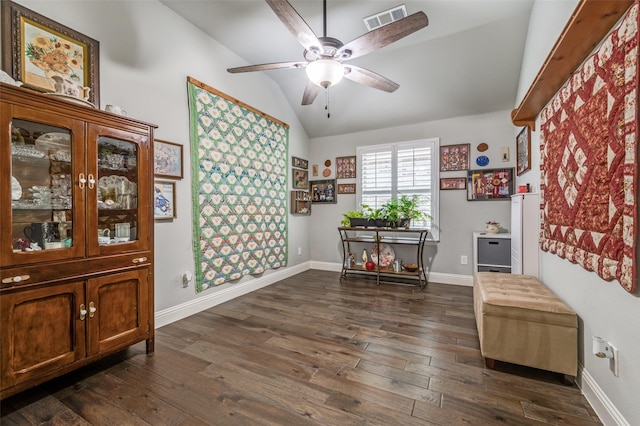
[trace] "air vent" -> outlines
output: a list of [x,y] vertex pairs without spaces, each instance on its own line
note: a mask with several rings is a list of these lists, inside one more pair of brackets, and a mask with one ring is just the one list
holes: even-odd
[[365,25],[368,31],[371,31],[378,28],[401,19],[407,16],[406,5],[401,5],[385,11],[383,11],[378,13],[370,16],[363,19]]

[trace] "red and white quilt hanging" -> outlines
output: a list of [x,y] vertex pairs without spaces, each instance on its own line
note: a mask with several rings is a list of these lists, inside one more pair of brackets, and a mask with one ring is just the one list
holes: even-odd
[[634,292],[636,287],[637,255],[637,186],[638,68],[638,2],[635,2],[618,26],[607,36],[594,54],[586,60],[554,97],[540,115],[541,139],[541,188],[543,221],[540,244],[541,248],[597,273],[604,281],[617,280],[627,292]]

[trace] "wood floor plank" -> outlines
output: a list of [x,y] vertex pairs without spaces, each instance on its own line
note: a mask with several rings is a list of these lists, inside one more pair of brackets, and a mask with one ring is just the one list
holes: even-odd
[[563,386],[558,374],[499,362],[494,370],[486,369],[480,351],[473,311],[472,287],[430,283],[424,288],[387,284],[356,277],[340,280],[338,272],[310,270],[157,329],[154,354],[146,355],[143,342],[37,387],[0,402],[0,422],[4,425],[86,425],[90,424],[153,425],[393,425],[590,425],[601,424],[577,386]]

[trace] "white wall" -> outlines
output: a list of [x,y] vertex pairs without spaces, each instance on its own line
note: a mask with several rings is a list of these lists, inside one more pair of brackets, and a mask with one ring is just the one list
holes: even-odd
[[[608,425],[619,424],[640,424],[640,405],[637,400],[640,393],[640,366],[637,361],[640,355],[640,299],[637,292],[633,295],[625,292],[617,282],[605,282],[595,274],[556,256],[545,252],[541,252],[540,263],[541,280],[576,311],[579,317],[580,337],[579,349],[580,363],[584,368],[581,380],[581,387],[603,422]],[[523,97],[574,9],[577,1],[538,1],[533,6],[518,93],[519,99]],[[615,377],[609,369],[608,361],[597,358],[591,353],[591,339],[593,335],[603,336],[619,350],[620,377]],[[531,183],[537,186],[540,180],[539,169],[540,159],[538,131],[532,134],[532,172],[524,173],[518,183]]]
[[[155,274],[156,312],[224,289],[234,284],[228,284],[211,289],[196,295],[193,284],[187,288],[182,288],[182,274],[186,271],[194,271],[194,258],[192,248],[189,127],[186,77],[190,76],[289,124],[290,155],[308,158],[308,137],[278,87],[263,73],[254,73],[238,76],[227,73],[225,68],[244,64],[243,60],[155,0],[125,1],[76,0],[72,1],[18,1],[21,5],[99,41],[100,45],[100,96],[102,109],[107,104],[117,104],[127,110],[129,116],[159,125],[155,137],[184,145],[185,178],[177,182],[177,219],[171,222],[155,222]],[[289,267],[309,260],[308,237],[309,218],[296,216],[289,219]],[[297,256],[297,247],[302,247],[303,256]]]
[[[324,168],[324,161],[330,158],[332,174],[329,178],[335,178],[335,157],[355,155],[357,146],[362,146],[438,137],[442,146],[470,142],[471,168],[476,168],[475,159],[480,154],[476,148],[479,143],[486,142],[490,149],[483,153],[491,159],[487,168],[514,167],[515,141],[509,110],[493,113],[434,121],[411,125],[336,136],[311,139],[310,164],[318,164],[320,173]],[[486,221],[493,220],[500,222],[507,230],[510,225],[510,203],[506,201],[467,201],[466,190],[448,190],[440,192],[440,242],[428,248],[427,252],[433,259],[431,271],[450,274],[472,275],[472,232],[484,230]],[[355,209],[355,195],[339,194],[336,204],[313,204],[310,250],[313,261],[341,262],[341,246],[337,228],[344,212]],[[503,145],[510,148],[510,162],[500,161],[500,149]],[[442,172],[440,177],[453,177],[466,176],[466,172]],[[467,255],[468,265],[460,265],[460,255]],[[309,179],[324,179],[320,176]],[[354,181],[341,181],[337,183]]]

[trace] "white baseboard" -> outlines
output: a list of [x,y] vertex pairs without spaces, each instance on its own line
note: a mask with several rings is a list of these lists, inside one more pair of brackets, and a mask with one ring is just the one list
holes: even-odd
[[[473,286],[473,277],[467,275],[451,274],[445,273],[431,272],[427,275],[430,282],[466,286]],[[342,264],[329,262],[321,262],[311,261],[311,269],[339,272],[342,270]]]
[[294,266],[276,270],[257,278],[238,283],[218,291],[214,291],[197,298],[181,304],[159,311],[155,312],[155,328],[161,327],[235,298],[272,284],[294,275],[305,271],[311,268],[311,262],[306,262]]
[[[155,312],[155,327],[158,328],[197,313],[256,290],[262,288],[309,269],[313,269],[340,272],[342,267],[340,263],[309,261],[294,266],[274,271],[259,278],[248,280],[208,294],[178,305],[159,311]],[[472,276],[431,272],[428,277],[430,281],[447,284],[472,286]]]
[[630,424],[619,411],[593,378],[586,369],[582,367],[578,383],[585,397],[598,416],[603,425],[608,426],[630,426]]

